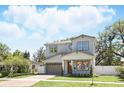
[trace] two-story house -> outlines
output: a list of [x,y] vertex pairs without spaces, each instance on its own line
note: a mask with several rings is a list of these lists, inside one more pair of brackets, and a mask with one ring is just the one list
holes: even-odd
[[92,36],[85,35],[82,35],[78,36],[64,40],[56,41],[51,43],[47,43],[45,44],[46,48],[46,55],[47,59],[45,60],[46,68],[46,73],[49,74],[61,74],[63,73],[64,75],[69,74],[90,74],[90,70],[91,66],[95,66],[95,50],[96,38]]

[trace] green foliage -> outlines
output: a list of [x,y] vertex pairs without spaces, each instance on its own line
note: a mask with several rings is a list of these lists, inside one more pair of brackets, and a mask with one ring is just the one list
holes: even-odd
[[122,65],[121,67],[117,67],[116,70],[120,73],[120,77],[124,79],[124,67]]
[[124,57],[124,44],[122,44],[124,40],[124,20],[120,20],[122,21],[118,20],[120,21],[116,22],[112,25],[105,28],[105,31],[99,34],[98,40],[96,48],[97,55],[96,58],[96,65],[121,65],[120,61],[121,57]]
[[73,74],[75,75],[71,75],[69,76],[81,77],[91,77],[91,74]]
[[18,73],[24,73],[31,72],[29,70],[29,66],[18,66],[17,74]]
[[9,53],[9,49],[10,50],[8,46],[4,44],[0,43],[0,61],[1,61],[5,60]]
[[33,56],[33,61],[36,62],[43,63],[45,59],[45,49],[44,51],[43,47],[42,47],[38,50],[37,51]]
[[5,60],[5,64],[11,66],[13,65],[18,66],[28,66],[30,63],[31,62],[27,59],[17,56],[10,56],[9,58]]
[[13,56],[23,57],[23,52],[19,51],[21,50],[15,50],[17,51],[13,52]]
[[121,73],[119,74],[124,74],[124,67],[122,66],[118,67],[115,69],[119,72]]
[[32,72],[30,72],[34,75],[38,74],[37,69],[32,69]]
[[9,57],[5,60],[5,64],[8,68],[10,78],[11,77],[13,77],[13,74],[18,72],[23,73],[29,72],[28,71],[31,61],[30,63],[30,60],[24,58],[20,56],[11,56]]
[[24,58],[26,59],[30,59],[30,53],[27,51],[25,51],[23,55]]
[[0,77],[3,77],[8,76],[9,72],[5,71],[1,71],[0,74],[1,74]]
[[0,72],[1,73],[0,76],[3,77],[9,75],[7,76],[13,77],[14,74],[18,72],[21,73],[29,73],[29,67],[31,63],[30,58],[30,53],[26,51],[24,53],[19,50],[14,51],[16,52],[10,53],[9,50],[10,50],[8,46],[4,44],[0,43],[0,63],[2,61],[4,64],[4,68],[5,70]]

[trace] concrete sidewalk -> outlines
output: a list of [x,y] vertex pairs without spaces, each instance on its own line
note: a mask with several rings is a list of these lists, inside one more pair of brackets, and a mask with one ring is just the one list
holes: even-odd
[[28,86],[26,87],[31,86],[39,81],[44,80],[46,80],[50,78],[54,77],[54,75],[37,75],[35,76],[31,76],[23,78],[16,79],[6,78],[0,79],[3,80],[7,80],[5,81],[1,81],[0,83],[0,87],[24,87]]

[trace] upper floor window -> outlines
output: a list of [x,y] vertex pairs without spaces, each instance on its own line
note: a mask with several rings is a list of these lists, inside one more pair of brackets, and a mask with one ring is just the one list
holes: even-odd
[[89,41],[78,41],[77,44],[77,50],[80,51],[88,51],[89,49]]
[[51,53],[56,53],[57,51],[57,46],[52,46],[49,48],[50,52]]

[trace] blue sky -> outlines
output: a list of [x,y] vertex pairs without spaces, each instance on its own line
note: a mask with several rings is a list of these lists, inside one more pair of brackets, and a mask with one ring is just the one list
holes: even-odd
[[0,42],[7,44],[11,49],[13,51],[17,49],[23,51],[27,50],[31,52],[31,54],[32,54],[45,43],[50,42],[56,40],[64,39],[65,38],[82,34],[92,35],[97,37],[99,32],[105,31],[104,30],[105,26],[110,25],[119,19],[123,19],[124,18],[124,14],[123,9],[124,11],[124,6],[119,5],[115,6],[69,6],[65,5],[61,6],[49,6],[45,5],[41,6],[2,6],[1,4],[0,9]]

